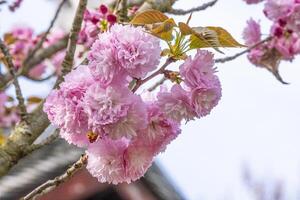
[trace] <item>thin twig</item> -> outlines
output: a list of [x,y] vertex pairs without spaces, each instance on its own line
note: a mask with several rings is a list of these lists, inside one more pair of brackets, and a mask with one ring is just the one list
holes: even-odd
[[245,50],[238,53],[232,56],[227,57],[223,58],[216,59],[215,62],[216,63],[225,63],[225,62],[233,60],[238,57],[244,54],[249,52],[253,49],[261,45],[270,40],[271,40],[272,37],[269,37],[267,38],[263,40],[262,40],[254,45],[250,47]]
[[167,79],[166,77],[162,77],[159,81],[157,81],[154,85],[149,88],[148,89],[149,92],[152,92],[153,91],[158,87],[164,83]]
[[148,81],[160,74],[162,74],[168,65],[175,61],[174,59],[170,58],[168,58],[164,64],[155,72],[144,79],[142,80],[137,80],[136,85],[133,87],[132,92],[136,92],[139,87]]
[[15,87],[16,99],[17,97],[18,103],[18,107],[20,111],[21,121],[28,123],[27,122],[27,112],[24,99],[22,93],[19,82],[18,81],[15,70],[15,67],[12,60],[11,54],[10,54],[8,49],[2,40],[1,38],[0,41],[0,48],[4,56],[4,58],[8,66],[9,72],[10,74],[13,78],[13,83]]
[[213,1],[206,3],[205,3],[202,5],[194,8],[188,9],[190,10],[175,9],[171,8],[171,9],[167,11],[168,13],[176,15],[183,15],[188,14],[190,13],[199,11],[207,9],[209,7],[211,7],[215,5],[215,3],[219,0],[213,0]]
[[24,197],[19,200],[28,200],[35,199],[40,196],[45,194],[56,188],[56,187],[70,179],[77,171],[84,167],[87,163],[87,155],[82,155],[80,159],[69,168],[65,173],[60,176],[58,176],[55,178],[46,182],[38,187],[34,189],[34,190]]
[[119,7],[120,4],[122,0],[117,0],[114,8],[113,13],[114,14],[116,15],[118,11]]
[[43,78],[37,78],[31,77],[28,75],[24,76],[27,78],[32,81],[38,82],[42,82],[50,79],[56,75],[55,71],[54,73],[51,74]]
[[58,138],[59,134],[59,130],[57,129],[53,132],[55,133],[53,133],[43,141],[37,144],[32,144],[31,147],[30,145],[26,151],[26,154],[28,154],[32,152],[45,146],[50,144]]
[[55,86],[57,86],[63,81],[63,77],[68,73],[71,71],[74,61],[74,56],[75,54],[77,41],[79,32],[81,29],[81,27],[83,19],[83,15],[87,5],[87,0],[80,0],[79,4],[77,8],[75,18],[74,18],[71,30],[69,37],[66,54],[62,63],[62,72],[60,77],[58,78],[56,83]]
[[119,16],[120,16],[122,22],[125,21],[129,20],[128,19],[128,4],[127,0],[122,0],[122,6],[121,11]]
[[42,46],[51,30],[53,27],[64,4],[67,0],[62,0],[58,7],[52,20],[51,21],[49,26],[45,33],[43,34],[41,38],[32,51],[30,51],[28,56],[27,57],[24,62],[24,65],[26,65],[26,64],[36,53]]
[[[16,74],[16,76],[24,75],[26,76],[30,70],[38,64],[39,64],[44,60],[47,58],[49,58],[55,54],[59,51],[63,50],[67,45],[67,37],[64,37],[52,45],[44,49],[42,49],[39,51],[37,53],[32,59],[30,59],[28,63],[21,68],[21,71]],[[4,90],[10,83],[13,79],[12,75],[8,73],[0,77],[0,91]]]

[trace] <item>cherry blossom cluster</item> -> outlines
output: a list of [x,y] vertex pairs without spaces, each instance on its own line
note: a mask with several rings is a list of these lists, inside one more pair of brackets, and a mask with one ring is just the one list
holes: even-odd
[[[269,64],[271,56],[279,61],[282,60],[286,60],[290,61],[294,59],[294,57],[300,53],[300,0],[266,0],[265,4],[264,11],[265,16],[273,22],[270,32],[271,39],[263,44],[258,46],[250,51],[248,55],[249,60],[254,64],[258,66],[266,67],[267,64]],[[244,31],[244,35],[243,35],[247,45],[251,46],[261,41],[262,40],[261,35],[262,35],[259,23],[252,19],[251,19],[246,23],[248,24]]]
[[[41,38],[41,35],[35,35],[32,28],[26,27],[14,27],[9,33],[5,34],[5,42],[7,45],[13,58],[14,64],[17,70],[21,68],[26,58],[34,48]],[[58,52],[49,59],[50,62],[45,61],[33,67],[29,72],[28,76],[32,78],[40,78],[44,73],[47,67],[50,66],[53,70],[58,72],[64,56],[64,51]],[[46,48],[57,42],[60,39],[64,37],[64,32],[57,30],[52,33],[48,36],[43,44],[42,48]],[[0,56],[1,59],[1,53]]]
[[103,5],[100,5],[99,8],[92,10],[86,10],[84,14],[84,20],[83,27],[79,34],[79,38],[78,43],[83,45],[88,49],[93,43],[97,38],[98,34],[105,31],[114,24],[117,20],[117,16],[112,13],[107,6]]
[[170,90],[165,87],[161,87],[160,91],[156,94],[149,95],[145,92],[135,93],[130,88],[138,80],[143,80],[150,73],[156,69],[160,61],[161,50],[158,38],[146,33],[144,29],[140,27],[126,26],[115,24],[109,30],[98,35],[88,54],[88,65],[79,66],[66,76],[64,81],[59,88],[51,92],[45,101],[44,109],[53,125],[60,128],[60,136],[70,143],[86,149],[88,160],[87,168],[92,175],[98,178],[99,182],[106,182],[116,184],[124,182],[129,183],[143,176],[157,154],[164,151],[169,143],[177,137],[180,132],[180,125],[182,121],[187,121],[207,115],[217,104],[221,96],[221,86],[214,67],[213,54],[207,51],[198,50],[194,58],[188,57],[180,67],[180,73],[183,84],[174,84]]

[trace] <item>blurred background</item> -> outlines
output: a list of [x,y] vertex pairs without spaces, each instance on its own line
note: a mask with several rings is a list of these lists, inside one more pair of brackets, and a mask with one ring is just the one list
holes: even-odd
[[[208,117],[182,125],[182,133],[167,149],[165,153],[158,156],[156,162],[160,169],[159,176],[165,176],[171,188],[177,192],[179,199],[208,200],[300,200],[300,117],[300,57],[296,58],[292,63],[282,62],[280,68],[280,72],[284,80],[290,83],[289,85],[282,85],[267,71],[251,65],[245,55],[233,61],[217,65],[223,92],[222,98],[218,105]],[[238,41],[242,42],[242,32],[249,18],[259,19],[264,33],[269,33],[270,22],[262,14],[263,3],[257,5],[249,6],[242,0],[219,0],[214,7],[193,14],[190,26],[221,26],[228,30]],[[0,31],[1,35],[15,25],[26,25],[34,27],[38,33],[46,30],[59,2],[54,0],[25,0],[19,9],[14,14],[4,9],[0,13]],[[24,95],[35,95],[46,96],[51,88],[51,81],[37,85],[24,79],[21,85]],[[66,7],[56,26],[62,28],[70,27],[73,5]],[[205,0],[178,0],[174,7],[184,9],[192,8],[208,1]],[[69,190],[75,194],[74,199],[80,199],[74,192],[83,187],[92,188],[95,179],[90,179],[80,185],[73,184],[78,188]],[[140,191],[145,191],[134,199],[151,199],[151,195],[146,198],[147,185],[142,180]],[[241,49],[224,49],[226,56],[237,53]],[[172,16],[177,21],[186,21],[188,16]],[[93,5],[99,5],[104,1],[92,0]],[[93,199],[105,199],[105,196],[97,196]],[[119,199],[116,195],[107,199]],[[118,195],[123,194],[121,185]],[[224,56],[216,52],[216,57]],[[110,190],[106,190],[108,195],[112,195]],[[56,195],[62,195],[62,189]]]

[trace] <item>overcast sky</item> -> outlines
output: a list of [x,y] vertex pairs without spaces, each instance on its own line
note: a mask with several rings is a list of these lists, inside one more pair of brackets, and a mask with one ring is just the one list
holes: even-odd
[[[288,194],[287,199],[294,200],[299,199],[300,173],[300,147],[299,143],[300,125],[299,121],[300,109],[300,58],[296,59],[293,63],[283,62],[280,67],[281,74],[285,81],[290,82],[290,85],[282,85],[267,71],[256,67],[250,64],[245,56],[224,64],[217,64],[219,76],[221,80],[223,92],[222,99],[209,117],[194,121],[182,126],[182,134],[170,145],[165,153],[159,156],[159,162],[167,174],[176,184],[188,199],[197,200],[213,200],[218,199],[242,200],[253,199],[250,194],[242,184],[241,178],[242,168],[245,164],[250,167],[257,178],[269,182],[278,180],[283,181]],[[194,14],[191,22],[191,26],[222,26],[232,33],[237,40],[242,41],[241,34],[247,20],[252,16],[256,19],[261,19],[264,34],[267,34],[270,23],[264,17],[261,11],[264,4],[253,6],[248,6],[241,0],[220,0],[215,6],[204,11]],[[22,8],[15,13],[0,12],[0,33],[4,32],[13,24],[26,24],[31,25],[42,31],[46,29],[53,14],[53,6],[49,1],[33,0],[25,0]],[[29,95],[38,92],[46,96],[48,85],[40,84],[38,90],[32,90],[33,85],[27,82],[22,85],[25,94]],[[183,9],[193,7],[206,1],[192,0],[179,0],[175,6]],[[223,50],[229,56],[241,50],[229,50]],[[185,21],[187,16],[175,17],[176,21]],[[222,55],[216,53],[216,57],[222,57]]]

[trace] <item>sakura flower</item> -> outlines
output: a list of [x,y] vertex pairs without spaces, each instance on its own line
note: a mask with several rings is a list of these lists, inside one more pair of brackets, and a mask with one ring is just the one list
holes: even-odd
[[87,168],[91,175],[97,178],[99,182],[106,183],[104,182],[115,184],[126,182],[129,183],[136,180],[142,176],[150,166],[153,160],[153,154],[146,148],[137,144],[131,143],[128,139],[123,138],[116,140],[112,140],[108,138],[98,140],[94,143],[90,145],[87,151],[88,161]]
[[171,88],[171,92],[165,91],[160,91],[157,96],[159,106],[166,115],[167,117],[176,121],[177,122],[179,122],[184,119],[187,121],[194,119],[195,113],[192,106],[190,102],[190,97],[187,91],[186,91],[179,85],[175,85]]
[[110,26],[114,24],[117,20],[117,17],[109,11],[108,7],[104,5],[100,5],[99,9],[93,10],[86,10],[84,14],[84,22],[83,27],[79,34],[78,44],[84,44],[85,47],[88,48],[91,46],[93,42],[97,39],[97,35],[102,32],[107,31]]
[[47,98],[44,106],[44,110],[47,114],[50,121],[55,125],[61,129],[61,136],[66,139],[70,143],[75,144],[79,146],[84,146],[89,143],[88,139],[86,135],[88,131],[88,120],[86,115],[83,109],[82,101],[88,87],[94,82],[88,70],[87,66],[80,66],[74,70],[65,77],[65,81],[60,85],[60,89],[56,90],[53,90]]
[[214,84],[215,85],[211,85],[208,87],[200,87],[193,89],[191,99],[192,105],[194,109],[197,114],[197,117],[202,117],[208,115],[213,108],[217,105],[221,97],[221,87],[219,81],[215,81]]
[[115,55],[119,65],[123,68],[133,77],[137,78],[141,78],[145,76],[149,72],[155,69],[155,68],[159,63],[161,49],[159,45],[159,39],[145,32],[142,27],[125,26],[115,24],[117,25],[112,26],[110,31],[114,40],[112,40],[115,50]]
[[279,52],[283,58],[284,59],[289,60],[293,59],[295,55],[300,53],[300,38],[297,33],[292,33],[287,37],[285,36],[277,37],[272,40],[272,44]]
[[142,144],[132,142],[128,147],[124,155],[125,161],[125,177],[126,177],[125,181],[128,183],[135,181],[142,177],[146,172],[151,165],[153,161],[154,155],[152,151],[146,145],[146,147]]
[[258,23],[251,18],[247,22],[247,26],[244,30],[243,33],[243,37],[245,41],[246,45],[251,46],[261,41],[261,31],[259,23]]
[[124,69],[119,66],[115,58],[116,51],[115,50],[112,43],[112,36],[110,32],[106,32],[99,35],[99,39],[92,45],[91,50],[88,55],[89,65],[90,70],[95,80],[99,81],[100,84],[104,87],[111,85],[123,85],[127,82],[126,78],[127,74]]
[[264,12],[265,14],[270,20],[275,21],[279,20],[280,19],[284,19],[291,14],[293,6],[294,0],[267,0],[267,2],[265,4]]
[[95,142],[90,145],[87,151],[88,159],[87,169],[91,174],[93,176],[97,178],[99,182],[103,183],[108,182],[108,183],[117,184],[126,181],[125,172],[124,168],[126,163],[124,156],[126,150],[129,144],[129,141],[125,139],[113,140],[107,138],[105,139],[99,140]]
[[171,119],[167,118],[163,112],[161,111],[160,107],[153,102],[147,106],[148,120],[148,124],[146,128],[140,131],[140,132],[134,142],[135,143],[145,147],[149,148],[149,151],[153,152],[155,155],[159,153],[164,151],[169,143],[177,137],[180,132],[180,124],[177,122]]
[[89,88],[85,96],[84,101],[84,107],[86,114],[87,112],[89,126],[94,132],[99,134],[102,136],[108,135],[111,139],[117,139],[123,137],[131,138],[137,135],[137,130],[145,128],[146,124],[146,110],[145,106],[140,97],[134,94],[127,88],[112,87],[110,86],[104,89],[96,82]]
[[214,80],[216,76],[214,75],[215,71],[214,66],[213,54],[208,51],[202,50],[198,50],[194,58],[193,59],[189,56],[185,61],[180,67],[180,75],[184,78],[184,82],[188,87],[193,88],[197,87],[201,85],[209,85],[211,81],[213,81]]

